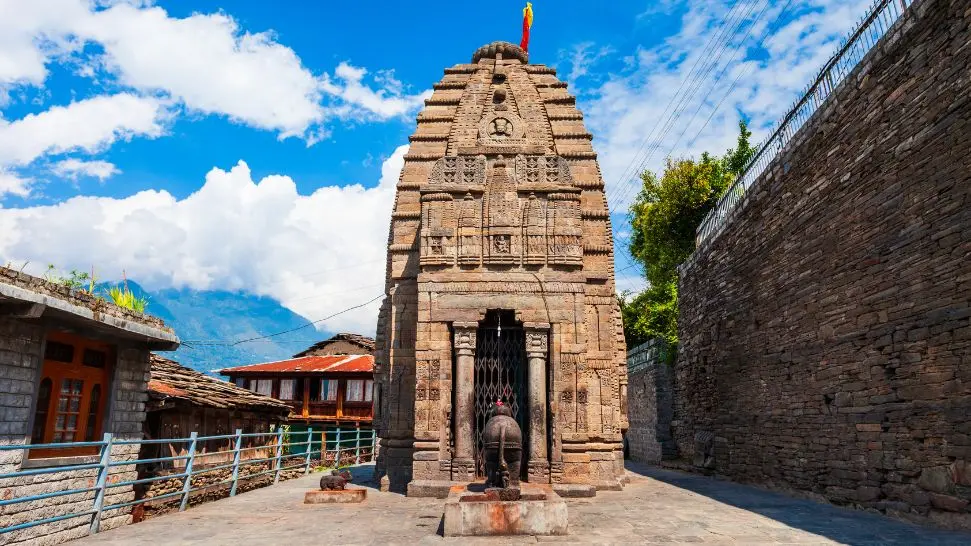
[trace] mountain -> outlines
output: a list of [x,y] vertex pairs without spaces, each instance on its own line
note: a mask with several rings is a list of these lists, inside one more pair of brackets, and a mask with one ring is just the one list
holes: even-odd
[[[201,291],[186,289],[167,289],[148,291],[129,279],[128,286],[136,295],[148,297],[146,312],[160,318],[173,328],[184,344],[177,350],[163,355],[206,374],[225,367],[285,359],[313,344],[330,336],[315,329],[307,319],[287,309],[271,298],[224,291]],[[256,341],[233,345],[233,342],[294,329],[301,328],[297,331]]]

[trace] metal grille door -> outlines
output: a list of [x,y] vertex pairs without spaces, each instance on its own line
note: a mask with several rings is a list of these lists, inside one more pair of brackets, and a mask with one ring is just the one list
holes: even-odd
[[482,433],[492,405],[497,399],[502,399],[503,403],[511,407],[512,413],[524,433],[524,446],[528,445],[526,419],[528,414],[527,397],[525,340],[522,326],[515,324],[513,312],[490,312],[478,330],[474,371],[475,416],[475,461],[477,477],[484,476],[484,465]]

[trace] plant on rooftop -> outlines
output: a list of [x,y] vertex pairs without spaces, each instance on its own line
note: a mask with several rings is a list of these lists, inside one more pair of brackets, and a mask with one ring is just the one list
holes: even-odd
[[127,279],[123,272],[123,284],[110,287],[106,290],[108,296],[114,304],[138,313],[144,313],[148,304],[148,298],[144,296],[136,296],[130,289],[127,283]]

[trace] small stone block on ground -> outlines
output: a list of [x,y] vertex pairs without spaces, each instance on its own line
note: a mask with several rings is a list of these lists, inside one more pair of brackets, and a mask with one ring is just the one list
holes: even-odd
[[554,484],[553,489],[556,494],[563,498],[581,498],[596,497],[597,489],[593,485],[585,484]]
[[456,483],[445,480],[413,480],[407,484],[407,497],[426,497],[444,499],[448,497],[451,489]]
[[361,503],[366,499],[368,490],[355,488],[354,489],[334,490],[315,490],[307,491],[304,498],[304,504],[332,504]]

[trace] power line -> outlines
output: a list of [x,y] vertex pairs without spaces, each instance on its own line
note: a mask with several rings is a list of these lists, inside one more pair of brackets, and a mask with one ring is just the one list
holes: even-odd
[[[724,102],[735,88],[737,84],[743,76],[747,76],[751,71],[753,65],[749,64],[744,70],[740,71],[726,93],[712,111],[700,129],[691,140],[693,142],[697,140],[718,111]],[[783,15],[793,0],[788,0],[779,12],[772,29],[767,26],[766,31],[761,37],[759,41],[759,47],[763,46],[766,38],[777,31]]]
[[197,346],[213,345],[232,346],[266,339],[305,329],[312,326],[348,312],[368,305],[381,298],[386,294],[382,293],[368,301],[345,309],[323,318],[312,321],[298,327],[271,334],[249,338],[232,342],[216,340],[194,340],[184,341],[183,344],[188,344],[191,348]]
[[[694,97],[703,79],[717,63],[730,42],[729,35],[736,33],[751,11],[755,4],[744,14],[740,11],[733,13],[744,2],[737,2],[729,11],[726,22],[710,37],[702,50],[708,50],[711,45],[725,41],[717,50],[718,54],[711,57],[700,54],[663,112],[659,123],[654,126],[651,132],[644,142],[651,141],[651,144],[643,154],[639,152],[631,161],[632,166],[636,161],[637,167],[632,171],[625,171],[622,180],[628,182],[620,197],[615,199],[614,205],[610,209],[611,213],[618,205],[626,200],[635,184],[628,179],[640,174],[653,156],[661,142],[680,115],[686,105],[688,99]],[[706,61],[702,63],[701,70],[697,70],[699,63],[705,58],[710,58],[711,62]],[[662,132],[654,136],[660,126]],[[676,107],[668,113],[672,104]],[[735,15],[741,15],[737,20]],[[637,161],[639,155],[641,159]]]
[[[635,163],[638,162],[638,158],[644,150],[660,124],[655,124],[652,129],[651,133],[644,137],[635,153],[620,177],[621,182],[631,183],[629,179],[637,174],[633,169]],[[699,55],[690,69],[688,74],[681,82],[678,89],[667,104],[659,119],[664,119],[671,107],[678,98],[685,84],[690,80],[703,56]],[[708,49],[709,45],[728,27],[729,23],[727,21],[716,32],[711,34],[703,49]],[[730,9],[727,15],[729,21],[734,17],[732,13],[742,2],[736,2]]]
[[[707,100],[702,99],[699,103],[697,108],[692,116],[685,125],[683,130],[669,151],[668,156],[672,154],[674,149],[681,140]],[[766,1],[759,13],[752,22],[741,41],[739,42],[739,46],[744,45],[752,31],[765,13],[769,6],[769,2]],[[673,123],[669,123],[666,127],[661,136],[656,142],[656,144],[650,151],[650,155],[643,161],[642,166],[647,162],[659,146],[661,142],[673,126]],[[709,89],[706,97],[710,95],[726,72],[731,64],[727,62],[724,66]],[[726,42],[726,46],[719,53],[705,71],[704,75],[711,71],[715,66],[730,42]],[[717,110],[725,100],[726,95],[716,106],[695,139],[697,139],[701,132],[706,126]],[[759,3],[756,2],[741,20],[736,28],[741,28],[741,23],[745,21]],[[767,27],[759,41],[760,45],[764,41],[767,36],[774,32]],[[741,71],[729,89],[729,94],[739,80],[740,76],[746,71]],[[781,20],[781,16],[792,2],[789,0],[782,9],[779,17],[777,21]],[[615,203],[615,206],[622,202],[627,196],[626,192],[623,198],[619,201]],[[618,236],[614,236],[615,241],[620,245],[620,240]],[[680,117],[680,114],[675,114],[671,117],[675,116]]]

